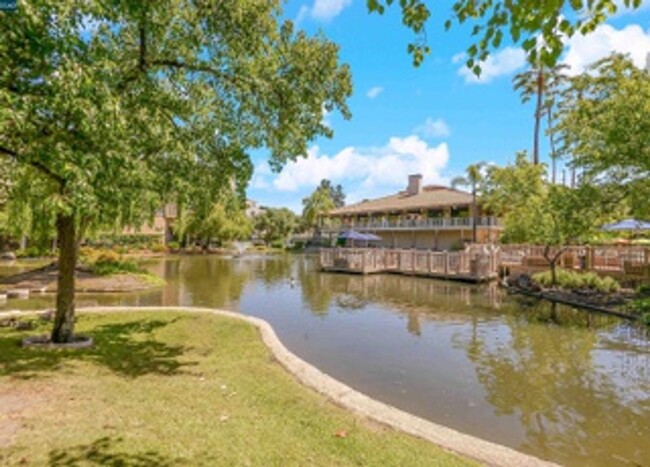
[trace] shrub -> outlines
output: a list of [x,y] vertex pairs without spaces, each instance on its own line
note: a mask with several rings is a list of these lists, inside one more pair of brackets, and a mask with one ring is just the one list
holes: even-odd
[[151,245],[151,251],[156,253],[160,253],[168,251],[164,244],[158,243],[156,243]]
[[138,274],[146,272],[135,263],[135,262],[127,260],[114,260],[104,259],[98,261],[92,265],[92,270],[94,274],[102,276],[124,273],[133,273]]
[[[589,289],[604,293],[612,293],[620,290],[620,285],[617,281],[610,277],[601,277],[594,273],[581,273],[560,269],[556,269],[557,286],[564,289]],[[533,278],[537,283],[544,287],[550,287],[553,285],[551,271],[534,274]]]
[[56,256],[56,252],[51,250],[40,248],[36,246],[31,246],[24,249],[16,250],[16,257],[21,258],[32,258],[47,257]]
[[168,245],[167,245],[170,250],[179,250],[180,248],[180,246],[178,242],[174,241],[170,242],[169,241]]

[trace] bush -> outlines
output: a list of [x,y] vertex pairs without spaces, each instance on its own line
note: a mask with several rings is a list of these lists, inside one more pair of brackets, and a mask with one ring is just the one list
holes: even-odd
[[650,298],[643,298],[641,299],[634,300],[629,303],[628,308],[632,311],[636,313],[643,314],[650,314]]
[[174,241],[170,242],[167,245],[170,250],[172,250],[176,251],[180,249],[180,246],[178,242]]
[[[556,271],[557,285],[561,288],[570,290],[573,289],[589,289],[604,293],[612,293],[620,290],[620,285],[617,281],[610,277],[601,277],[594,273],[580,273],[558,268]],[[553,287],[551,271],[534,274],[533,278],[537,283],[544,287]]]
[[51,250],[45,249],[40,248],[35,246],[31,246],[24,249],[16,250],[16,258],[30,258],[49,257],[56,256],[56,252]]
[[151,245],[151,251],[156,253],[160,253],[168,251],[164,244],[158,243],[154,243],[156,244]]
[[94,274],[102,276],[125,273],[132,273],[136,274],[147,273],[143,269],[138,266],[135,262],[127,260],[111,260],[106,259],[98,261],[92,265],[92,270]]

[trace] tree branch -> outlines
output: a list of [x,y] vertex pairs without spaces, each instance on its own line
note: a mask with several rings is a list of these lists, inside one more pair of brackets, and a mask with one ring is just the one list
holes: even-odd
[[55,173],[42,163],[38,161],[27,161],[21,160],[17,152],[5,147],[0,146],[0,153],[12,158],[19,163],[24,163],[29,165],[36,169],[54,181],[62,187],[66,184],[66,179]]

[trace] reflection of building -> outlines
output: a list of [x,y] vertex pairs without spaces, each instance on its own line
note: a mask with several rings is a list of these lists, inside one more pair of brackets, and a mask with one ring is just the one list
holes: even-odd
[[328,215],[331,226],[324,225],[322,231],[331,233],[345,229],[353,229],[360,232],[371,232],[382,238],[379,246],[405,248],[428,248],[441,250],[462,246],[463,242],[471,241],[474,222],[476,221],[477,241],[482,243],[497,241],[501,228],[498,219],[492,216],[479,205],[475,217],[472,211],[473,198],[470,193],[442,186],[421,186],[422,175],[409,175],[407,189],[392,195],[347,206],[333,210]]

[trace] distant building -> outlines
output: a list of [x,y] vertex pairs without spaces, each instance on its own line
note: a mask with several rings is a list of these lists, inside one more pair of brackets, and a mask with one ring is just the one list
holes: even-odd
[[[471,193],[443,186],[434,185],[422,186],[422,176],[417,174],[409,176],[407,189],[395,194],[377,199],[367,200],[330,211],[326,217],[321,220],[321,230],[331,234],[350,229],[363,233],[372,233],[380,237],[379,246],[399,248],[421,248],[443,250],[461,246],[466,242],[471,242],[474,222]],[[502,228],[498,220],[479,205],[476,212],[477,242],[486,243],[497,241]]]
[[161,243],[166,244],[173,240],[173,225],[178,216],[178,209],[176,204],[172,203],[166,205],[155,213],[152,223],[148,222],[138,228],[126,228],[123,230],[123,234],[128,235],[159,236]]
[[246,202],[246,208],[245,213],[248,218],[253,218],[262,214],[265,210],[265,208],[259,205],[259,203],[253,200],[247,199]]

